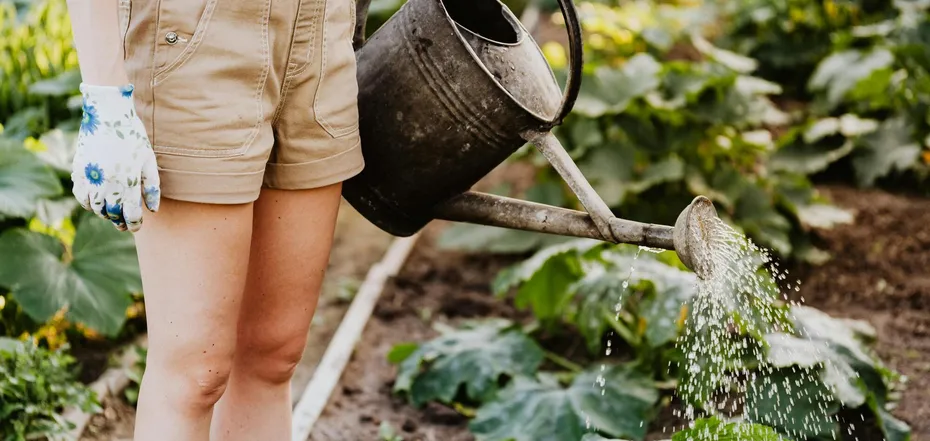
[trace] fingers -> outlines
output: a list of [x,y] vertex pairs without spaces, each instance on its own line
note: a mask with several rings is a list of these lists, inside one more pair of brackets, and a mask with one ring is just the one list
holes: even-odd
[[142,191],[137,187],[129,190],[129,194],[125,194],[122,204],[122,213],[123,219],[128,230],[134,233],[141,229],[143,220],[143,211]]
[[105,219],[109,219],[106,213],[105,194],[103,187],[101,186],[88,185],[87,188],[88,193],[87,195],[90,205],[90,211]]
[[123,207],[120,195],[112,195],[106,199],[105,206],[102,214],[104,215],[106,219],[110,220],[117,229],[121,231],[127,231],[127,226],[123,214]]
[[160,180],[156,160],[154,155],[150,155],[143,165],[141,176],[142,180],[142,193],[146,205],[150,211],[157,212],[160,205]]
[[77,178],[72,175],[73,186],[72,189],[72,193],[83,209],[88,211],[92,211],[86,181],[80,178]]

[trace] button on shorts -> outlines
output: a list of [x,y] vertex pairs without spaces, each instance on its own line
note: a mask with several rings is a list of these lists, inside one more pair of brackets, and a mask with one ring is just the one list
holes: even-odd
[[356,61],[352,46],[355,15],[355,0],[119,0],[119,14],[126,68],[135,87],[136,111],[145,124],[159,164],[163,196],[191,202],[231,204],[255,201],[262,186],[281,189],[309,189],[341,182],[360,172],[363,167],[358,126]]

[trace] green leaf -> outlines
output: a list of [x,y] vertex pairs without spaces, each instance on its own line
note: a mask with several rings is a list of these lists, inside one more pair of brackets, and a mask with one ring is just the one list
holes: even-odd
[[884,441],[910,441],[911,437],[911,429],[907,424],[897,419],[893,416],[880,405],[874,396],[870,396],[868,400],[868,405],[870,409],[876,415],[879,428],[881,429],[884,436]]
[[818,437],[831,438],[839,433],[839,427],[835,415],[840,406],[832,398],[831,392],[820,380],[815,370],[791,368],[784,368],[761,373],[752,376],[747,388],[745,413],[748,422],[767,425],[774,428],[780,432],[796,439],[807,439]]
[[831,347],[828,343],[821,341],[813,341],[795,337],[785,334],[772,334],[765,337],[769,347],[768,360],[774,367],[783,368],[796,366],[810,370],[829,388],[831,397],[835,397],[840,402],[853,408],[861,405],[866,401],[867,388],[858,380],[856,372],[845,358]]
[[866,52],[853,49],[834,53],[822,60],[809,80],[809,89],[813,91],[826,90],[826,101],[831,108],[841,102],[848,92],[854,88],[860,81],[869,77],[874,72],[888,67],[894,62],[894,55],[882,47]]
[[850,408],[855,408],[865,404],[868,397],[875,394],[883,403],[887,396],[888,387],[885,383],[883,372],[884,368],[880,366],[878,359],[869,353],[863,340],[875,333],[867,323],[833,318],[825,313],[810,307],[796,306],[791,309],[790,316],[799,337],[783,334],[772,334],[765,337],[769,346],[768,361],[777,368],[798,367],[819,373],[820,380],[828,389],[832,399]]
[[556,236],[546,235],[542,233],[471,224],[455,224],[443,231],[437,241],[437,246],[441,249],[464,251],[482,251],[492,253],[506,254],[521,253],[531,251],[555,240],[565,241]]
[[60,174],[69,177],[72,169],[72,163],[76,146],[76,134],[55,129],[42,135],[39,139],[39,144],[43,147],[36,154],[40,159]]
[[785,439],[773,429],[764,425],[738,422],[726,423],[715,417],[697,419],[690,428],[677,432],[672,436],[671,441],[769,441],[781,441]]
[[394,346],[388,354],[386,359],[392,364],[398,364],[405,360],[415,352],[420,346],[416,343],[402,343]]
[[80,70],[75,69],[68,70],[51,79],[37,81],[29,86],[29,93],[40,96],[65,96],[77,93],[79,92],[79,86],[81,82]]
[[469,427],[478,441],[556,441],[579,440],[590,428],[606,435],[641,440],[645,436],[650,418],[660,395],[651,377],[635,370],[631,366],[620,365],[603,368],[596,367],[578,374],[568,387],[564,387],[553,377],[541,373],[538,380],[518,378],[494,400],[480,407]]
[[138,264],[132,236],[118,231],[108,222],[87,214],[79,224],[70,256],[65,255],[65,246],[55,238],[23,229],[11,229],[0,235],[0,285],[8,288],[14,298],[28,315],[39,322],[45,322],[63,308],[67,308],[67,319],[84,324],[107,335],[116,335],[126,318],[126,310],[132,303],[130,294],[141,290]]
[[463,386],[467,399],[476,402],[485,401],[496,394],[501,378],[532,375],[543,360],[543,351],[533,340],[506,320],[488,320],[484,322],[469,324],[457,331],[447,333],[421,345],[404,359],[399,368],[393,391],[407,393],[411,402],[418,407],[430,401],[452,402]]
[[660,84],[659,74],[662,66],[650,55],[642,53],[632,57],[619,69],[602,66],[596,68],[593,74],[585,75],[579,95],[574,107],[576,113],[589,117],[597,117],[607,114],[616,114],[624,111],[633,100],[657,89]]
[[814,204],[797,206],[797,213],[798,219],[803,226],[813,228],[828,229],[840,224],[850,224],[854,221],[854,216],[852,212],[829,204],[817,203]]
[[45,199],[38,202],[36,216],[43,225],[55,228],[59,226],[61,222],[70,217],[78,206],[78,202],[73,196],[69,195],[56,199]]
[[790,254],[792,247],[788,233],[791,229],[791,225],[784,215],[777,210],[771,196],[761,187],[750,183],[742,192],[737,203],[734,216],[742,226],[746,233],[762,245],[773,248],[779,254],[785,256]]
[[602,245],[600,241],[583,239],[555,245],[542,249],[529,259],[500,272],[491,286],[496,295],[502,295],[514,287],[519,286],[515,301],[518,308],[530,307],[540,320],[555,319],[562,313],[562,308],[571,296],[570,285],[581,278],[583,274],[580,265],[580,256],[592,248]]
[[615,438],[605,438],[597,434],[588,433],[584,435],[581,439],[581,441],[628,441]]
[[758,62],[751,58],[726,50],[717,47],[696,33],[691,36],[692,43],[698,51],[710,59],[736,72],[743,73],[749,73],[755,70],[758,66]]
[[22,147],[22,145],[13,141],[0,138],[0,220],[8,217],[23,218],[29,218],[34,214],[39,200],[50,198],[61,194],[63,190],[58,177],[31,152]]
[[871,186],[875,180],[886,175],[895,170],[902,171],[914,166],[918,161],[921,149],[920,145],[912,138],[912,128],[904,117],[896,117],[887,120],[882,123],[878,130],[861,138],[853,160],[853,166],[856,172],[858,183],[863,186]]
[[813,174],[823,171],[831,164],[845,157],[853,151],[856,146],[853,142],[849,141],[838,147],[824,143],[809,145],[797,143],[789,145],[777,151],[770,157],[769,164],[773,170],[806,174]]

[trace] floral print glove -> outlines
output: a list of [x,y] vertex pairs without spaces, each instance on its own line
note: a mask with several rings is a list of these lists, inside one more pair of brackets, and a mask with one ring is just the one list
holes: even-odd
[[160,184],[155,156],[142,122],[135,113],[133,98],[133,86],[96,86],[81,84],[80,90],[83,96],[83,113],[72,170],[73,190],[74,195],[83,207],[101,217],[109,220],[120,230],[138,231],[142,226],[143,202],[153,212],[157,211],[160,203]]

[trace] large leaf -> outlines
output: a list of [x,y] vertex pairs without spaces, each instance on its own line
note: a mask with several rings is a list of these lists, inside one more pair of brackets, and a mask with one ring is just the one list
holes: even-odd
[[791,314],[795,327],[801,337],[817,342],[823,342],[848,364],[855,371],[855,375],[869,392],[877,394],[883,402],[887,394],[886,370],[866,346],[866,342],[874,338],[875,331],[865,322],[834,318],[825,313],[814,308],[800,306],[796,306],[791,309]]
[[828,229],[839,224],[849,224],[853,222],[854,216],[852,212],[832,205],[820,203],[804,205],[797,206],[797,216],[802,225],[806,227]]
[[874,413],[877,418],[878,425],[885,437],[884,441],[910,441],[911,437],[911,429],[907,424],[897,419],[878,403],[878,400],[874,397],[869,397],[868,404],[870,410]]
[[748,421],[773,427],[780,432],[797,439],[806,439],[818,437],[824,437],[828,439],[838,434],[839,427],[835,415],[840,406],[833,400],[829,390],[820,380],[816,370],[792,368],[784,368],[756,374],[752,376],[747,388],[745,404],[745,414]]
[[452,402],[463,386],[467,398],[475,402],[482,402],[495,395],[502,377],[528,376],[535,373],[543,358],[542,349],[522,331],[503,320],[490,320],[485,322],[470,324],[459,330],[448,333],[419,346],[401,362],[394,388],[395,392],[408,393],[411,401],[415,406],[421,406],[429,401]]
[[6,139],[0,138],[0,220],[10,217],[25,218],[31,217],[35,212],[39,200],[53,197],[63,192],[59,179],[55,173],[43,164],[36,155],[26,149],[19,143]]
[[39,138],[38,143],[40,147],[36,154],[41,160],[51,167],[61,175],[70,176],[76,145],[76,134],[71,132],[65,132],[61,130],[55,129],[44,134]]
[[614,438],[605,438],[597,434],[592,433],[588,433],[583,436],[580,441],[628,441]]
[[841,102],[847,93],[852,89],[862,80],[869,77],[874,72],[889,67],[895,59],[889,50],[879,48],[866,52],[853,49],[834,53],[821,61],[809,82],[809,88],[814,91],[825,90],[827,103],[832,107]]
[[838,147],[823,143],[812,145],[797,143],[789,145],[779,150],[770,157],[768,164],[775,170],[807,174],[817,173],[823,171],[831,164],[845,157],[855,149],[855,143],[848,141]]
[[651,56],[647,54],[637,54],[631,58],[619,69],[602,66],[595,69],[593,74],[585,76],[580,93],[574,107],[575,112],[588,117],[597,117],[607,114],[614,114],[622,112],[635,99],[655,90],[660,84],[659,74],[662,66]]
[[571,295],[569,287],[583,276],[580,260],[582,254],[601,243],[594,240],[575,240],[566,243],[550,246],[541,250],[529,259],[502,271],[496,278],[493,284],[493,291],[500,296],[513,287],[519,285],[515,300],[516,306],[520,309],[530,307],[539,320],[551,320],[559,317]]
[[438,248],[465,251],[481,251],[505,254],[528,252],[553,242],[566,240],[556,236],[527,231],[488,226],[462,223],[453,225],[442,232],[437,242]]
[[785,439],[772,428],[757,424],[735,422],[727,424],[716,417],[698,419],[687,429],[677,432],[672,437],[670,441],[780,441]]
[[78,226],[70,254],[58,239],[23,229],[7,230],[0,238],[0,285],[9,289],[13,297],[28,315],[39,322],[45,322],[63,308],[67,310],[67,318],[108,335],[116,335],[125,320],[126,310],[132,303],[130,294],[141,290],[139,270],[132,236],[118,231],[108,222],[86,214]]
[[81,82],[81,76],[80,71],[75,69],[64,71],[64,72],[53,78],[37,81],[29,86],[29,93],[41,96],[65,96],[79,93],[79,86]]
[[921,149],[920,145],[912,139],[912,129],[906,119],[901,116],[884,121],[878,130],[861,138],[853,160],[853,165],[856,172],[858,183],[863,186],[871,186],[875,180],[886,175],[895,170],[902,171],[914,166],[918,160]]
[[541,373],[538,381],[525,378],[518,378],[494,400],[481,407],[470,426],[478,441],[558,441],[579,440],[588,430],[601,432],[606,435],[640,440],[645,436],[652,412],[659,396],[651,377],[626,366],[596,367],[578,374],[568,387],[564,387],[553,377]]
[[766,341],[769,345],[768,360],[774,367],[785,368],[795,366],[809,370],[812,374],[820,379],[829,389],[831,398],[835,397],[840,403],[855,408],[865,403],[868,391],[866,385],[859,380],[857,373],[844,356],[825,341],[813,341],[784,334],[771,334],[766,337]]

